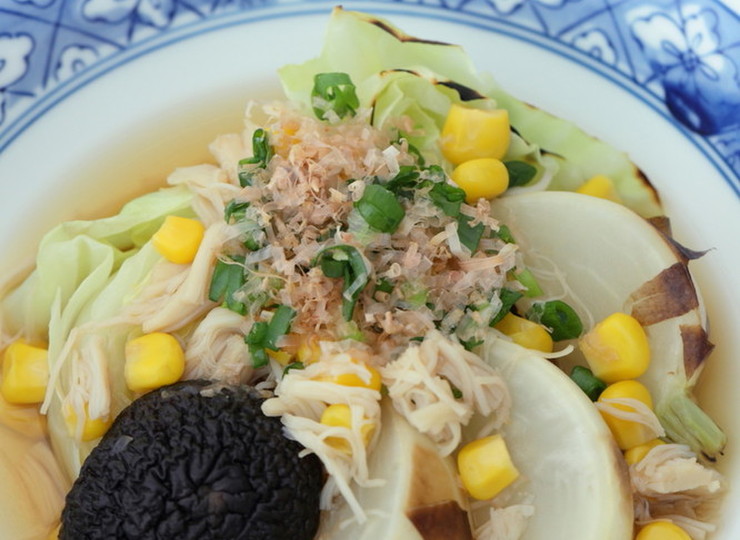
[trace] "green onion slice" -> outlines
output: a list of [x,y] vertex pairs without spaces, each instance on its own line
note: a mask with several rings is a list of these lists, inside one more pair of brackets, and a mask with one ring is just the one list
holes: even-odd
[[278,350],[277,343],[278,339],[289,331],[292,321],[296,314],[296,311],[290,307],[285,305],[279,305],[274,312],[272,317],[269,322],[260,321],[253,324],[249,332],[245,338],[252,360],[253,367],[257,368],[266,365],[270,359],[266,350]]
[[581,319],[572,307],[566,303],[560,300],[553,300],[545,302],[540,302],[533,304],[526,314],[526,318],[539,323],[549,328],[554,341],[559,341],[569,339],[573,339],[579,337],[583,331],[583,325]]
[[305,369],[305,365],[301,362],[299,361],[295,361],[297,362],[293,362],[286,365],[283,371],[283,375],[287,374],[289,371],[294,369],[301,370]]
[[508,226],[503,224],[501,224],[498,229],[494,234],[494,236],[499,238],[506,243],[516,243],[516,242]]
[[461,204],[465,199],[466,194],[461,188],[442,182],[436,182],[429,193],[429,196],[436,206],[440,208],[448,217],[459,217]]
[[[257,168],[265,169],[274,154],[273,148],[269,145],[269,137],[267,131],[262,128],[258,128],[253,133],[252,138],[253,156],[239,161],[239,166],[242,167],[246,165],[257,165]],[[240,184],[243,187],[252,185],[255,172],[252,168],[248,170],[241,170],[238,175]]]
[[272,148],[269,143],[269,137],[267,132],[264,128],[259,128],[254,131],[252,138],[253,156],[239,161],[239,165],[256,164],[261,168],[266,168],[274,153]]
[[380,292],[389,293],[393,292],[394,284],[389,280],[385,278],[381,278],[377,283],[375,288],[375,292]]
[[537,175],[537,168],[530,164],[523,161],[513,160],[504,162],[504,163],[509,175],[509,188],[526,185]]
[[458,217],[458,236],[461,243],[473,253],[478,250],[477,249],[484,231],[484,225],[480,223],[472,227],[468,223],[473,220],[468,216],[461,213]]
[[359,106],[359,100],[357,96],[355,86],[347,73],[319,73],[314,76],[314,86],[311,95],[314,112],[317,118],[324,119],[327,112],[331,110],[341,118],[348,115],[354,116]]
[[582,366],[575,366],[571,372],[570,377],[584,392],[592,401],[596,401],[607,386],[606,383],[594,376],[591,370]]
[[319,266],[327,277],[334,278],[343,278],[342,316],[347,321],[351,320],[357,300],[368,282],[370,272],[361,253],[356,247],[348,245],[337,245],[325,248],[319,252],[313,262],[313,266]]
[[499,322],[509,313],[516,302],[523,297],[523,293],[519,291],[504,288],[499,291],[499,297],[502,304],[499,310],[490,321],[489,325],[492,327]]
[[245,218],[246,209],[250,206],[250,202],[240,202],[233,198],[226,206],[224,210],[224,219],[226,223],[233,223],[241,221]]
[[226,308],[243,315],[246,313],[246,305],[234,299],[233,295],[237,291],[245,284],[244,263],[244,257],[233,256],[225,259],[219,259],[216,263],[211,280],[209,291],[209,299],[214,302],[223,301]]
[[363,195],[354,205],[357,210],[371,228],[384,233],[394,233],[405,216],[405,210],[394,194],[389,190],[382,186],[377,184],[366,185]]
[[529,269],[525,269],[514,275],[515,279],[521,283],[526,289],[525,295],[528,297],[536,297],[544,294],[533,273]]

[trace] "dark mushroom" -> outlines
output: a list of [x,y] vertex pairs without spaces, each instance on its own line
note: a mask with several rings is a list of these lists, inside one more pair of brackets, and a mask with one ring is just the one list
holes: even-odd
[[260,407],[262,399],[253,389],[243,387],[231,388],[212,386],[207,381],[189,381],[163,387],[136,400],[118,416],[108,432],[86,460],[67,498],[62,517],[61,539],[185,539],[300,540],[313,538],[318,527],[320,490],[323,482],[323,469],[315,454],[300,458],[301,445],[284,437],[280,420],[263,416]]

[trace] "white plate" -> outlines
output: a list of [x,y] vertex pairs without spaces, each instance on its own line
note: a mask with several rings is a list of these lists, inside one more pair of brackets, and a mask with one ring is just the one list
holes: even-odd
[[[15,1],[10,8],[0,10],[0,272],[7,276],[29,257],[44,231],[64,219],[99,216],[116,208],[124,199],[160,183],[172,168],[206,160],[206,145],[217,133],[240,129],[242,109],[248,98],[274,93],[279,87],[275,71],[280,65],[302,61],[318,54],[331,3],[285,1],[260,5],[178,0],[116,2],[112,0],[77,0],[63,4],[50,0]],[[684,4],[642,0],[605,1],[599,0],[476,0],[449,7],[400,2],[347,2],[344,6],[383,15],[411,34],[464,45],[480,70],[489,72],[512,93],[562,117],[575,121],[589,132],[628,152],[660,191],[679,240],[693,249],[712,249],[692,266],[708,306],[712,339],[716,344],[699,387],[703,404],[728,432],[729,443],[720,467],[735,484],[740,483],[740,426],[735,387],[740,377],[740,337],[735,329],[740,321],[740,97],[740,48],[736,43],[740,30],[737,2],[721,4],[714,0],[698,0]],[[740,539],[740,516],[728,514],[715,539]],[[740,496],[735,489],[727,500],[728,508],[740,508]],[[684,111],[679,120],[665,104]]]

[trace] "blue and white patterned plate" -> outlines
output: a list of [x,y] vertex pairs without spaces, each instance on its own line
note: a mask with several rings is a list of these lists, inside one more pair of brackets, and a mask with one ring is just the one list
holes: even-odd
[[[249,97],[259,97],[278,89],[275,71],[282,64],[300,62],[319,53],[325,21],[335,1],[313,0],[0,0],[0,273],[10,273],[49,227],[62,219],[99,215],[163,178],[171,168],[204,160],[208,141],[220,131],[240,128],[241,109]],[[372,12],[390,19],[411,34],[464,45],[480,70],[489,72],[513,94],[583,126],[587,131],[627,151],[660,190],[679,239],[694,249],[714,248],[693,266],[707,303],[716,347],[701,383],[702,400],[730,434],[730,446],[721,466],[735,484],[740,483],[740,419],[731,406],[740,374],[740,334],[735,330],[740,317],[740,32],[739,0],[379,0],[343,2],[347,8]],[[740,539],[740,516],[728,515],[716,539]],[[740,494],[732,492],[727,507],[740,508]]]

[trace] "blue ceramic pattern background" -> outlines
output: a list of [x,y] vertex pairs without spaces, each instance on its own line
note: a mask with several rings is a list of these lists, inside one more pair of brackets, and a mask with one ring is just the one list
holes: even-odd
[[[602,66],[650,93],[692,137],[703,139],[736,176],[730,181],[737,193],[740,176],[740,15],[718,0],[398,0],[377,2],[422,7],[443,17],[449,11],[501,23],[538,36],[585,58],[596,59]],[[332,4],[338,1],[242,0],[0,0],[0,140],[13,124],[20,125],[34,105],[41,103],[70,81],[137,44],[185,26],[241,11],[273,10],[284,4]]]

